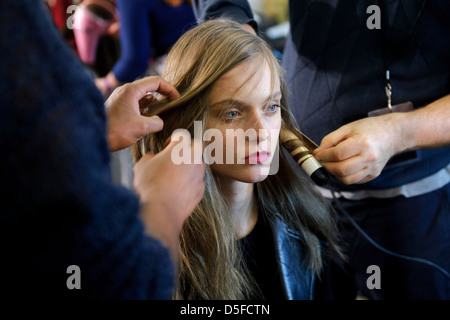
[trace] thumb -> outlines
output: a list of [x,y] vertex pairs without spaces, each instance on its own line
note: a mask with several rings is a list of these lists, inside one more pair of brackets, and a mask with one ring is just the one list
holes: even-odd
[[320,148],[315,149],[313,153],[315,155],[321,151],[334,147],[347,138],[348,134],[346,127],[342,127],[330,133],[322,139],[321,143],[319,147]]
[[149,161],[155,157],[154,153],[150,152],[147,152],[137,161],[133,168],[135,172],[137,171]]
[[158,116],[147,117],[143,116],[142,115],[141,122],[141,129],[140,136],[142,136],[148,134],[157,132],[161,130],[162,130],[164,123],[162,119]]

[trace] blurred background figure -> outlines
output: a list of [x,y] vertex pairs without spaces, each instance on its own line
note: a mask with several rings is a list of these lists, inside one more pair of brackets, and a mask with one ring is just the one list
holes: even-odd
[[258,24],[259,32],[260,36],[264,38],[272,47],[273,53],[281,61],[287,35],[289,31],[288,0],[250,0],[249,3],[253,11],[255,20]]
[[70,18],[73,13],[71,9],[76,7],[70,7],[76,5],[81,1],[78,0],[45,0],[45,1],[53,19],[55,25],[61,33],[63,37],[73,50],[77,53],[75,41],[73,32],[72,28],[68,28],[67,22]]
[[[190,1],[178,0],[118,0],[111,2],[104,0],[83,0],[81,10],[77,10],[77,14],[80,18],[81,25],[76,25],[78,34],[76,40],[81,59],[85,56],[82,49],[86,47],[86,57],[84,61],[94,73],[96,87],[103,93],[106,99],[116,87],[122,84],[133,81],[147,75],[160,75],[163,68],[167,52],[180,36],[196,24],[195,18]],[[131,188],[133,179],[133,162],[131,158],[130,148],[111,153],[112,180],[117,184]],[[93,62],[95,39],[105,40],[108,35],[113,39],[96,49],[95,61]],[[118,36],[114,38],[112,30],[119,29]],[[110,27],[115,25],[114,18],[119,22],[119,27]],[[92,34],[88,33],[88,25],[92,26]],[[84,29],[87,34],[82,34]]]
[[116,8],[120,25],[120,58],[106,76],[101,76],[95,80],[97,86],[106,98],[114,89],[121,84],[133,81],[145,75],[158,75],[163,66],[166,53],[182,34],[195,25],[195,17],[189,1],[177,0],[116,0]]
[[69,16],[67,12],[67,8],[75,3],[74,2],[73,0],[45,0],[46,3],[51,13],[56,26],[60,31],[64,30],[66,26],[66,22]]
[[120,54],[119,33],[119,25],[117,17],[115,0],[44,0],[52,16],[54,24],[59,30],[66,41],[86,66],[93,78],[104,75],[108,72],[119,58]]
[[93,65],[96,60],[96,56],[99,40],[101,36],[114,33],[117,29],[116,5],[115,0],[85,0],[80,3],[74,17],[74,33],[78,52],[81,59],[86,65]]

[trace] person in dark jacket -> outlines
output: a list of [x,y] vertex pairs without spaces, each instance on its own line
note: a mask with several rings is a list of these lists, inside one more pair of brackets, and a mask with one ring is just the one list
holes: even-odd
[[170,160],[172,149],[177,145],[174,141],[161,153],[154,157],[147,155],[136,165],[134,186],[139,198],[130,191],[112,184],[109,163],[109,151],[126,147],[134,143],[144,134],[161,130],[163,123],[158,117],[148,118],[140,116],[138,101],[149,91],[159,92],[172,100],[180,96],[171,85],[159,78],[148,78],[117,88],[106,103],[106,114],[102,96],[77,58],[61,37],[42,1],[28,0],[5,0],[0,2],[0,77],[0,95],[1,99],[0,118],[1,177],[0,186],[2,196],[0,215],[2,292],[7,299],[21,300],[28,298],[50,301],[65,299],[167,299],[171,298],[176,272],[172,259],[177,256],[178,238],[183,223],[203,195],[203,164],[175,166]]
[[[313,188],[310,180],[283,147],[277,148],[281,133],[288,129],[294,134],[293,140],[299,140],[286,99],[287,95],[280,65],[264,40],[244,30],[241,25],[230,20],[218,20],[205,23],[188,31],[178,40],[169,53],[162,77],[174,85],[181,95],[177,100],[142,106],[144,116],[160,115],[166,125],[160,133],[151,134],[134,145],[135,158],[139,159],[143,152],[159,153],[175,129],[184,132],[183,141],[201,136],[205,145],[197,147],[206,164],[206,189],[204,197],[184,225],[181,236],[179,262],[179,274],[174,299],[313,299],[315,278],[329,252],[340,252],[335,245],[336,229],[329,206]],[[187,154],[177,148],[176,154]]]
[[[450,250],[448,237],[450,228],[450,80],[450,3],[445,0],[377,1],[289,0],[290,31],[283,54],[283,65],[287,71],[285,78],[292,93],[289,99],[293,112],[301,130],[320,146],[315,152],[316,157],[335,178],[326,188],[318,188],[326,198],[339,198],[342,205],[371,238],[391,252],[387,253],[377,249],[358,233],[347,216],[342,216],[341,231],[347,247],[348,263],[337,261],[339,268],[333,268],[330,297],[341,298],[354,298],[358,291],[371,299],[450,299]],[[225,16],[243,24],[254,34],[258,29],[247,1],[223,0],[200,0],[192,2],[197,16],[201,21]],[[378,274],[372,274],[372,266],[378,267]]]
[[162,67],[167,52],[180,36],[196,24],[194,13],[190,1],[178,0],[117,0],[117,10],[120,22],[120,37],[121,53],[120,58],[106,76],[96,79],[96,85],[106,97],[118,85],[136,80],[144,75],[150,65],[156,75]]

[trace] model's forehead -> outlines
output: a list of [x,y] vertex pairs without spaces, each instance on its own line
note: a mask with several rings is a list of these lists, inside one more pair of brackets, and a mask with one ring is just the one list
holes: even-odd
[[267,62],[264,62],[260,64],[246,62],[235,67],[224,75],[215,83],[210,99],[210,105],[222,100],[231,99],[237,99],[245,102],[248,100],[262,99],[263,100],[270,96],[273,91],[280,91],[280,86],[278,77],[273,77],[272,70]]

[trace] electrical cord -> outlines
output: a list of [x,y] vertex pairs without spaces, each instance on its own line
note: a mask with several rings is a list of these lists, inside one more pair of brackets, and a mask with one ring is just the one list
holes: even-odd
[[408,256],[396,253],[385,248],[380,245],[371,238],[356,222],[344,208],[342,204],[336,196],[334,190],[330,190],[332,194],[334,202],[337,206],[338,211],[344,214],[348,218],[350,222],[361,235],[375,247],[381,251],[389,255],[402,259],[416,262],[425,264],[435,269],[440,272],[450,281],[450,274],[445,269],[438,265],[428,260],[416,257]]

